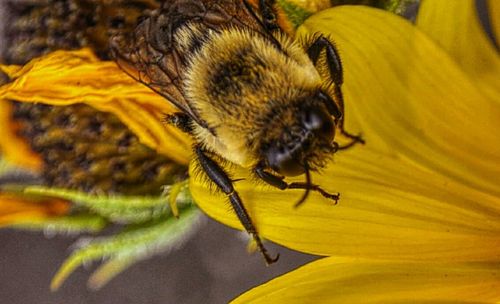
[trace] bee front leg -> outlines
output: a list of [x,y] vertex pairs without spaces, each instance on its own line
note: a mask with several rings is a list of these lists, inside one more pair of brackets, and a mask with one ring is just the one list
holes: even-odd
[[338,121],[337,127],[339,128],[341,134],[352,140],[349,144],[339,147],[339,149],[345,149],[359,142],[363,144],[365,143],[361,136],[351,134],[344,129],[344,104],[343,95],[341,90],[341,86],[343,83],[343,70],[342,65],[338,51],[332,42],[323,36],[319,36],[307,47],[307,54],[315,66],[318,62],[319,58],[324,50],[328,67],[329,76],[334,85],[334,92],[335,101],[333,107],[331,104],[327,104],[327,108],[330,110],[330,114],[335,117]]
[[291,189],[307,189],[318,192],[324,197],[335,201],[335,205],[337,203],[340,197],[339,193],[335,194],[331,194],[324,190],[318,185],[314,184],[310,184],[299,182],[288,183],[284,181],[284,177],[275,175],[266,171],[264,165],[258,165],[254,170],[255,174],[261,179],[268,184],[282,190]]
[[227,174],[215,161],[210,158],[200,146],[198,146],[194,149],[199,162],[204,171],[207,175],[217,186],[221,190],[228,196],[231,204],[245,230],[252,236],[264,258],[268,266],[269,265],[277,261],[279,257],[279,254],[273,258],[269,255],[261,240],[249,215],[243,204],[241,199],[235,189],[234,189],[232,181]]

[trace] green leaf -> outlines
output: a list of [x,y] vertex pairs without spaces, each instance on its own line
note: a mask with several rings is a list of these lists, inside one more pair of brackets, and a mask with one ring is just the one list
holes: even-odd
[[308,17],[312,15],[312,13],[288,1],[284,0],[278,0],[277,2],[278,4],[283,10],[286,15],[288,20],[292,23],[293,27],[296,28],[302,24]]
[[[102,194],[91,194],[78,191],[60,188],[52,188],[40,186],[29,186],[23,189],[25,194],[53,197],[69,200],[82,207],[85,207],[114,222],[121,223],[139,223],[144,222],[166,215],[171,214],[171,209],[169,203],[169,194],[170,186],[166,186],[163,194],[159,196],[130,196]],[[183,206],[190,205],[192,201],[185,182],[181,182],[182,186],[182,190],[176,195],[176,203]]]
[[86,232],[95,233],[101,231],[106,226],[107,222],[105,219],[98,215],[88,214],[79,214],[77,215],[48,218],[37,218],[29,219],[29,221],[23,222],[18,222],[15,224],[9,226],[9,227],[18,229],[44,231],[45,235],[50,236],[57,234],[77,234]]
[[139,260],[132,256],[124,257],[112,258],[107,261],[96,270],[94,272],[91,276],[88,281],[88,287],[94,290],[100,289],[112,279],[130,266],[135,263]]
[[88,284],[93,288],[99,288],[116,275],[130,265],[140,260],[145,259],[158,252],[163,252],[176,247],[192,233],[196,224],[199,220],[200,213],[197,207],[191,205],[180,210],[180,215],[179,220],[173,217],[161,218],[153,222],[132,227],[128,227],[126,231],[114,236],[89,239],[90,238],[82,238],[77,244],[78,248],[63,264],[54,277],[51,283],[51,289],[54,290],[58,289],[68,276],[79,266],[96,260],[107,259],[109,261],[96,271]]

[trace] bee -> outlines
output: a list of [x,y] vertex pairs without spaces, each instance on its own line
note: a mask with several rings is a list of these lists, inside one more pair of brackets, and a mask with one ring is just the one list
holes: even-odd
[[[336,202],[340,194],[330,194],[311,182],[310,171],[321,169],[334,152],[364,140],[345,131],[343,127],[344,108],[341,87],[343,80],[342,66],[337,49],[325,36],[317,35],[303,41],[296,41],[277,25],[277,13],[274,1],[264,0],[251,4],[244,0],[173,0],[164,2],[161,8],[141,20],[133,32],[113,37],[111,43],[115,59],[124,71],[173,103],[181,112],[168,116],[169,121],[190,134],[194,140],[194,154],[203,172],[228,198],[241,223],[255,241],[267,264],[277,261],[279,255],[271,257],[262,242],[254,225],[221,161],[226,161],[252,170],[257,178],[279,189],[305,189],[296,206],[305,201],[310,191],[316,191]],[[341,148],[334,140],[336,129],[352,140]],[[305,175],[305,182],[286,183],[285,177]],[[326,79],[317,67],[322,62],[326,63]]]

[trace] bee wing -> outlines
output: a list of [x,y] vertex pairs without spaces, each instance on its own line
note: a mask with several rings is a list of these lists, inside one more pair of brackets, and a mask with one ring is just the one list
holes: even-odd
[[182,83],[181,79],[182,68],[180,64],[178,54],[173,50],[165,54],[155,49],[148,40],[149,24],[149,20],[144,20],[133,32],[114,36],[111,40],[111,48],[116,61],[122,70],[138,81],[144,84],[165,98],[183,112],[187,114],[194,120],[201,125],[206,125],[198,117],[190,107],[182,92]]
[[186,68],[187,61],[185,54],[180,54],[175,47],[172,36],[176,29],[189,21],[200,22],[213,30],[217,30],[222,27],[231,25],[249,27],[256,30],[261,28],[254,15],[249,12],[243,1],[223,0],[219,1],[209,0],[174,0],[165,2],[162,8],[154,11],[148,16],[142,19],[134,31],[127,33],[121,33],[111,38],[111,49],[118,64],[126,73],[164,97],[180,110],[191,117],[194,121],[203,127],[208,128],[207,124],[197,115],[196,110],[191,107],[183,92],[183,72]]

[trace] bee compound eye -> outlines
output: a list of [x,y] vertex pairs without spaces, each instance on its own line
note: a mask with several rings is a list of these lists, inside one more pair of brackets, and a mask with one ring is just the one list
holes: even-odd
[[302,120],[302,124],[304,128],[312,132],[317,135],[324,137],[325,139],[329,139],[333,140],[334,134],[334,123],[332,117],[321,108],[310,108],[303,111]]
[[267,162],[271,168],[277,172],[286,176],[296,176],[304,173],[304,169],[300,162],[292,152],[292,149],[286,146],[280,145],[279,146],[275,145],[270,148],[266,153]]
[[322,117],[315,111],[307,110],[303,113],[303,117],[302,122],[306,129],[313,131],[321,128],[323,123],[323,117]]

